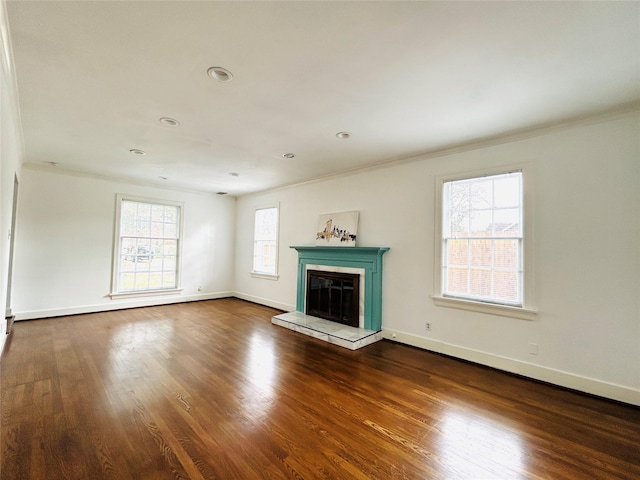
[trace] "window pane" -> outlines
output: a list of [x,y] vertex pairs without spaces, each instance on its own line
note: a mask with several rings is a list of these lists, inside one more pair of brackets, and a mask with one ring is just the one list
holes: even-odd
[[518,268],[518,260],[519,240],[495,240],[494,245],[494,266],[497,268],[506,268],[514,270]]
[[470,272],[470,285],[469,294],[476,297],[491,297],[491,270],[483,270],[471,269]]
[[135,289],[136,291],[143,290],[147,290],[149,287],[149,280],[148,275],[142,274],[138,274],[137,272],[135,279]]
[[492,240],[472,240],[470,243],[470,257],[471,259],[470,264],[473,266],[477,266],[490,268],[492,261]]
[[493,182],[490,180],[474,180],[469,182],[469,187],[471,206],[471,210],[480,210],[491,209],[493,206]]
[[458,266],[463,265],[465,266],[469,264],[469,240],[450,240],[447,245],[447,264],[451,266]]
[[515,207],[519,207],[521,195],[521,174],[510,174],[494,179],[494,205],[496,208]]
[[520,221],[520,208],[516,208],[512,209],[495,210],[493,227],[495,236],[503,236],[516,237],[521,236]]
[[163,259],[163,270],[166,271],[175,271],[176,261],[176,257],[174,256],[165,256]]
[[464,294],[468,293],[468,269],[464,268],[450,268],[447,273],[448,287],[448,293],[453,294]]
[[163,276],[162,272],[158,272],[160,273],[150,273],[149,278],[149,288],[153,289],[157,289],[162,288],[163,282],[162,284]]
[[145,203],[137,202],[138,208],[137,214],[137,218],[141,220],[146,220],[148,223],[151,219],[151,204]]
[[121,246],[121,253],[124,254],[133,254],[135,247],[136,241],[134,238],[126,237],[122,239]]
[[119,290],[122,291],[129,291],[133,290],[134,286],[134,282],[135,276],[133,273],[124,273],[120,275],[120,286]]
[[121,235],[135,235],[137,204],[130,202],[122,202],[121,221]]
[[151,218],[152,222],[158,222],[163,223],[164,221],[164,217],[165,207],[161,205],[152,205],[151,210]]
[[177,224],[179,215],[178,212],[178,207],[172,206],[165,206],[164,215],[164,222],[168,224],[168,223]]
[[155,238],[159,238],[163,237],[164,224],[162,223],[156,222],[152,222],[151,225],[151,236]]
[[173,288],[176,284],[176,277],[174,272],[171,272],[167,271],[163,273],[163,288]]
[[163,246],[163,254],[166,255],[176,255],[177,251],[177,242],[174,240],[165,240]]
[[517,303],[519,298],[519,291],[518,276],[517,272],[500,271],[496,271],[494,275],[495,292],[495,296],[504,300],[510,303]]
[[478,237],[487,237],[492,236],[493,210],[487,210],[483,211],[475,211],[472,213],[471,224],[471,228],[470,235]]
[[166,238],[177,238],[177,225],[172,223],[166,223],[164,226],[164,235],[162,235]]

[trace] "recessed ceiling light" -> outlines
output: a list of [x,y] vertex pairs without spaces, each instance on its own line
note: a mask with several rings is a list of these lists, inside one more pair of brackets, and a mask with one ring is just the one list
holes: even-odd
[[47,162],[50,166],[54,167],[58,167],[60,165],[59,163],[54,161],[49,161],[51,162]]
[[296,155],[293,153],[286,153],[281,156],[286,159],[291,159],[295,158]]
[[180,122],[178,120],[168,117],[163,117],[159,119],[160,123],[166,126],[175,127],[180,126]]
[[230,176],[237,177],[240,175],[238,172],[233,172],[229,173]]
[[164,176],[158,176],[159,179],[164,180],[168,180],[168,177]]
[[146,152],[142,150],[138,149],[129,149],[130,153],[137,155],[146,155]]
[[222,82],[230,82],[233,78],[233,74],[228,70],[222,67],[215,66],[210,68],[206,71],[208,75],[215,80]]
[[227,192],[219,191],[221,192],[217,192],[216,194],[221,196],[226,195],[229,193]]
[[342,132],[338,132],[336,135],[337,138],[342,139],[347,139],[351,137],[351,133],[344,131]]

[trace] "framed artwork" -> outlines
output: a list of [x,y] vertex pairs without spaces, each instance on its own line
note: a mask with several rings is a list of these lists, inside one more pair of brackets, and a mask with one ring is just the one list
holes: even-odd
[[316,236],[316,246],[333,246],[352,247],[356,245],[357,230],[359,214],[358,210],[357,211],[345,212],[320,215],[318,225]]

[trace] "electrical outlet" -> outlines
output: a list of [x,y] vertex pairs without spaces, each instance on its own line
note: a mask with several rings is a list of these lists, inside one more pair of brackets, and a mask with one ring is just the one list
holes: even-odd
[[431,323],[426,321],[425,326],[426,331],[431,331]]
[[534,355],[538,355],[538,344],[536,343],[529,343],[529,354]]

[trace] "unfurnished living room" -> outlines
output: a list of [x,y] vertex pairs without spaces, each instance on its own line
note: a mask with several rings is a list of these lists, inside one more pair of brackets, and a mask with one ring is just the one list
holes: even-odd
[[469,479],[640,479],[640,2],[336,1],[1,1],[0,18],[0,308],[0,479]]

